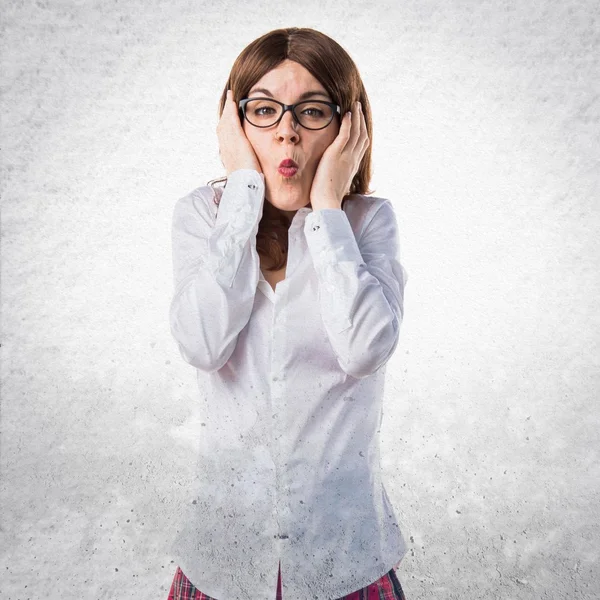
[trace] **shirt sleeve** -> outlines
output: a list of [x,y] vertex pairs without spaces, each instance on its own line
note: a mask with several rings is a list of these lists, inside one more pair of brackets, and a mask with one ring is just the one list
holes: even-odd
[[375,206],[373,215],[368,219],[358,243],[345,211],[338,209],[321,209],[307,214],[304,231],[319,283],[319,303],[321,314],[330,342],[342,369],[352,377],[363,378],[375,372],[385,364],[393,353],[398,343],[400,326],[404,315],[404,288],[409,276],[400,262],[400,245],[395,211],[388,199]]
[[260,272],[260,262],[256,247],[256,238],[264,201],[264,175],[252,169],[240,169],[230,174],[222,194],[216,217],[209,208],[213,193],[208,187],[200,188],[177,202],[173,213],[172,236],[174,292],[169,311],[170,328],[184,360],[199,369],[210,372],[220,369],[227,361],[235,349],[239,333],[246,325],[251,315]]

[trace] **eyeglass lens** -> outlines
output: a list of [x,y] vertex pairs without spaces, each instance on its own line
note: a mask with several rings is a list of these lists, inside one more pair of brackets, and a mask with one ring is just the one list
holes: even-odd
[[[324,127],[332,120],[333,110],[329,105],[323,103],[312,101],[307,101],[298,104],[294,110],[296,116],[299,122],[305,127],[311,129],[318,129]],[[275,123],[279,118],[284,108],[275,102],[264,99],[257,99],[251,100],[246,104],[246,117],[251,124],[261,127],[267,127]]]

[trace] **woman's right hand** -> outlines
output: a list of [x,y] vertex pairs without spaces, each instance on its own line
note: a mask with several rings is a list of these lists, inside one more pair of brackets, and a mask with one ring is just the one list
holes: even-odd
[[227,90],[226,100],[222,114],[217,127],[217,133],[219,144],[219,155],[228,175],[232,172],[239,169],[253,169],[262,173],[258,159],[243,129],[239,116],[239,110],[233,99],[232,90]]

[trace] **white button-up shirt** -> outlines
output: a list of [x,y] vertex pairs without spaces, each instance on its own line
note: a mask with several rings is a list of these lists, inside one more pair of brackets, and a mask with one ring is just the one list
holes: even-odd
[[175,203],[172,234],[175,291],[170,308],[170,327],[183,358],[197,369],[202,416],[196,487],[190,491],[189,505],[172,550],[182,570],[199,590],[218,600],[274,600],[279,562],[284,600],[334,600],[373,583],[399,563],[407,549],[381,478],[379,438],[386,363],[397,346],[403,311],[403,294],[407,275],[399,260],[399,241],[394,209],[388,199],[355,194],[339,209],[298,209],[290,225],[286,277],[273,290],[262,274],[255,242],[264,201],[264,174],[246,168],[231,173],[225,188],[200,187]]

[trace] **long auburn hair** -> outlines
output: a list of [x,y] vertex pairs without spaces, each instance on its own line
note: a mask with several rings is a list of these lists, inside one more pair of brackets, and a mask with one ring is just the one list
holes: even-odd
[[[333,39],[315,29],[291,27],[273,30],[251,42],[239,55],[233,65],[220,99],[218,114],[220,119],[225,106],[227,90],[231,89],[235,103],[246,97],[253,85],[271,70],[287,59],[294,61],[305,67],[323,86],[336,104],[340,105],[342,117],[349,110],[355,101],[360,100],[366,123],[368,136],[372,141],[372,118],[368,97],[356,65],[347,52]],[[286,263],[287,256],[289,220],[277,207],[265,201],[256,239],[257,252],[268,259],[271,265],[267,270],[280,270]],[[342,207],[351,194],[370,194],[374,192],[368,189],[371,178],[371,144],[369,144],[351,184],[349,193],[343,198]],[[208,182],[214,189],[215,183],[228,181],[226,176]],[[215,204],[219,202],[215,193]]]

